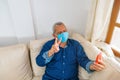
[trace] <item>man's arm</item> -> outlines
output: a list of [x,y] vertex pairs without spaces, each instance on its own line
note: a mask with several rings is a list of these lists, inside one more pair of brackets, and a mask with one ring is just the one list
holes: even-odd
[[94,62],[95,61],[91,61],[86,64],[86,69],[88,73],[91,73],[95,71],[96,70],[91,69],[90,67]]
[[78,49],[77,50],[78,54],[77,52],[78,56],[78,61],[81,66],[86,70],[87,70],[88,73],[90,73],[94,71],[100,71],[104,69],[105,67],[105,65],[103,61],[102,60],[98,62],[100,63],[95,63],[95,61],[92,61],[89,59],[88,58],[86,55],[86,54],[81,46],[80,46],[76,48]]
[[[45,66],[46,64],[52,60],[53,56],[54,55],[49,56],[49,51],[44,52],[43,54],[41,53],[36,57],[36,61],[37,65],[41,66]],[[40,55],[41,54],[43,55]]]
[[36,62],[38,66],[42,66],[41,67],[46,65],[47,55],[50,48],[48,44],[48,43],[44,45],[41,50],[39,54],[36,58]]
[[88,66],[91,64],[88,62],[93,62],[87,58],[89,57],[87,57],[85,52],[84,51],[82,46],[78,43],[76,47],[78,48],[76,48],[77,52],[76,50],[77,54],[77,59],[80,66],[81,66],[86,70],[88,69],[86,67],[87,63],[89,63]]
[[56,37],[55,40],[55,41],[51,48],[50,48],[46,45],[43,46],[43,48],[40,53],[36,58],[36,63],[40,66],[44,66],[51,61],[55,53],[57,53],[59,50],[59,45],[61,42],[61,40],[58,41]]

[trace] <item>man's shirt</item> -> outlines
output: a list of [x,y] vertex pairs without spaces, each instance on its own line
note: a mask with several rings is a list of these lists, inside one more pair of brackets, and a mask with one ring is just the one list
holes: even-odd
[[44,45],[42,49],[36,59],[36,63],[40,66],[46,66],[45,74],[44,75],[42,80],[79,80],[78,77],[78,65],[82,66],[85,69],[89,72],[90,72],[89,67],[92,62],[93,61],[89,60],[84,51],[82,47],[78,41],[72,39],[68,39],[67,44],[65,48],[60,47],[59,46],[60,50],[52,56],[50,57],[48,57],[48,52],[51,48],[55,41],[55,39],[51,40],[44,44]]

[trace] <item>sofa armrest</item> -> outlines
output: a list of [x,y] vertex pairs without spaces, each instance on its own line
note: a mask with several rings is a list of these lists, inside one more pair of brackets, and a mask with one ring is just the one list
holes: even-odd
[[116,49],[118,48],[112,46],[111,48],[115,56],[120,58],[120,49]]

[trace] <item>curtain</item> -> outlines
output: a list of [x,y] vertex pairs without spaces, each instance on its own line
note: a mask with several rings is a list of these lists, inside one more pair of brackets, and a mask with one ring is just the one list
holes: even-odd
[[111,15],[113,5],[114,1],[115,0],[92,0],[92,3],[91,8],[89,12],[89,15],[86,29],[85,34],[85,38],[93,43],[95,43],[97,41],[105,41],[106,35],[107,35],[107,31],[109,26],[109,23]]
[[22,43],[26,43],[30,41],[30,40],[34,40],[36,37],[35,35],[33,21],[31,11],[30,1],[28,0],[0,0],[0,46],[10,45],[13,44]]

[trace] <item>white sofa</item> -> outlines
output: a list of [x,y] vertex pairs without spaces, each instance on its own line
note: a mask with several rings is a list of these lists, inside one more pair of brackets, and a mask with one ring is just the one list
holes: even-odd
[[[29,42],[31,43],[27,45],[25,44],[19,44],[6,47],[1,47],[0,50],[0,80],[41,80],[42,76],[44,73],[45,67],[38,67],[36,64],[35,59],[41,49],[41,48],[45,42],[49,40],[50,39],[42,39],[40,40],[34,40]],[[119,80],[120,78],[120,64],[115,58],[112,52],[110,52],[110,50],[108,46],[104,46],[107,44],[97,43],[100,44],[95,46],[93,45],[82,37],[80,34],[74,33],[70,37],[79,41],[83,47],[87,55],[90,59],[95,60],[96,56],[101,50],[99,50],[102,49],[103,57],[103,59],[106,65],[106,68],[102,71],[98,72],[94,72],[90,74],[87,73],[83,68],[79,67],[79,75],[78,75],[81,79],[82,80]],[[99,49],[97,48],[101,48]]]

